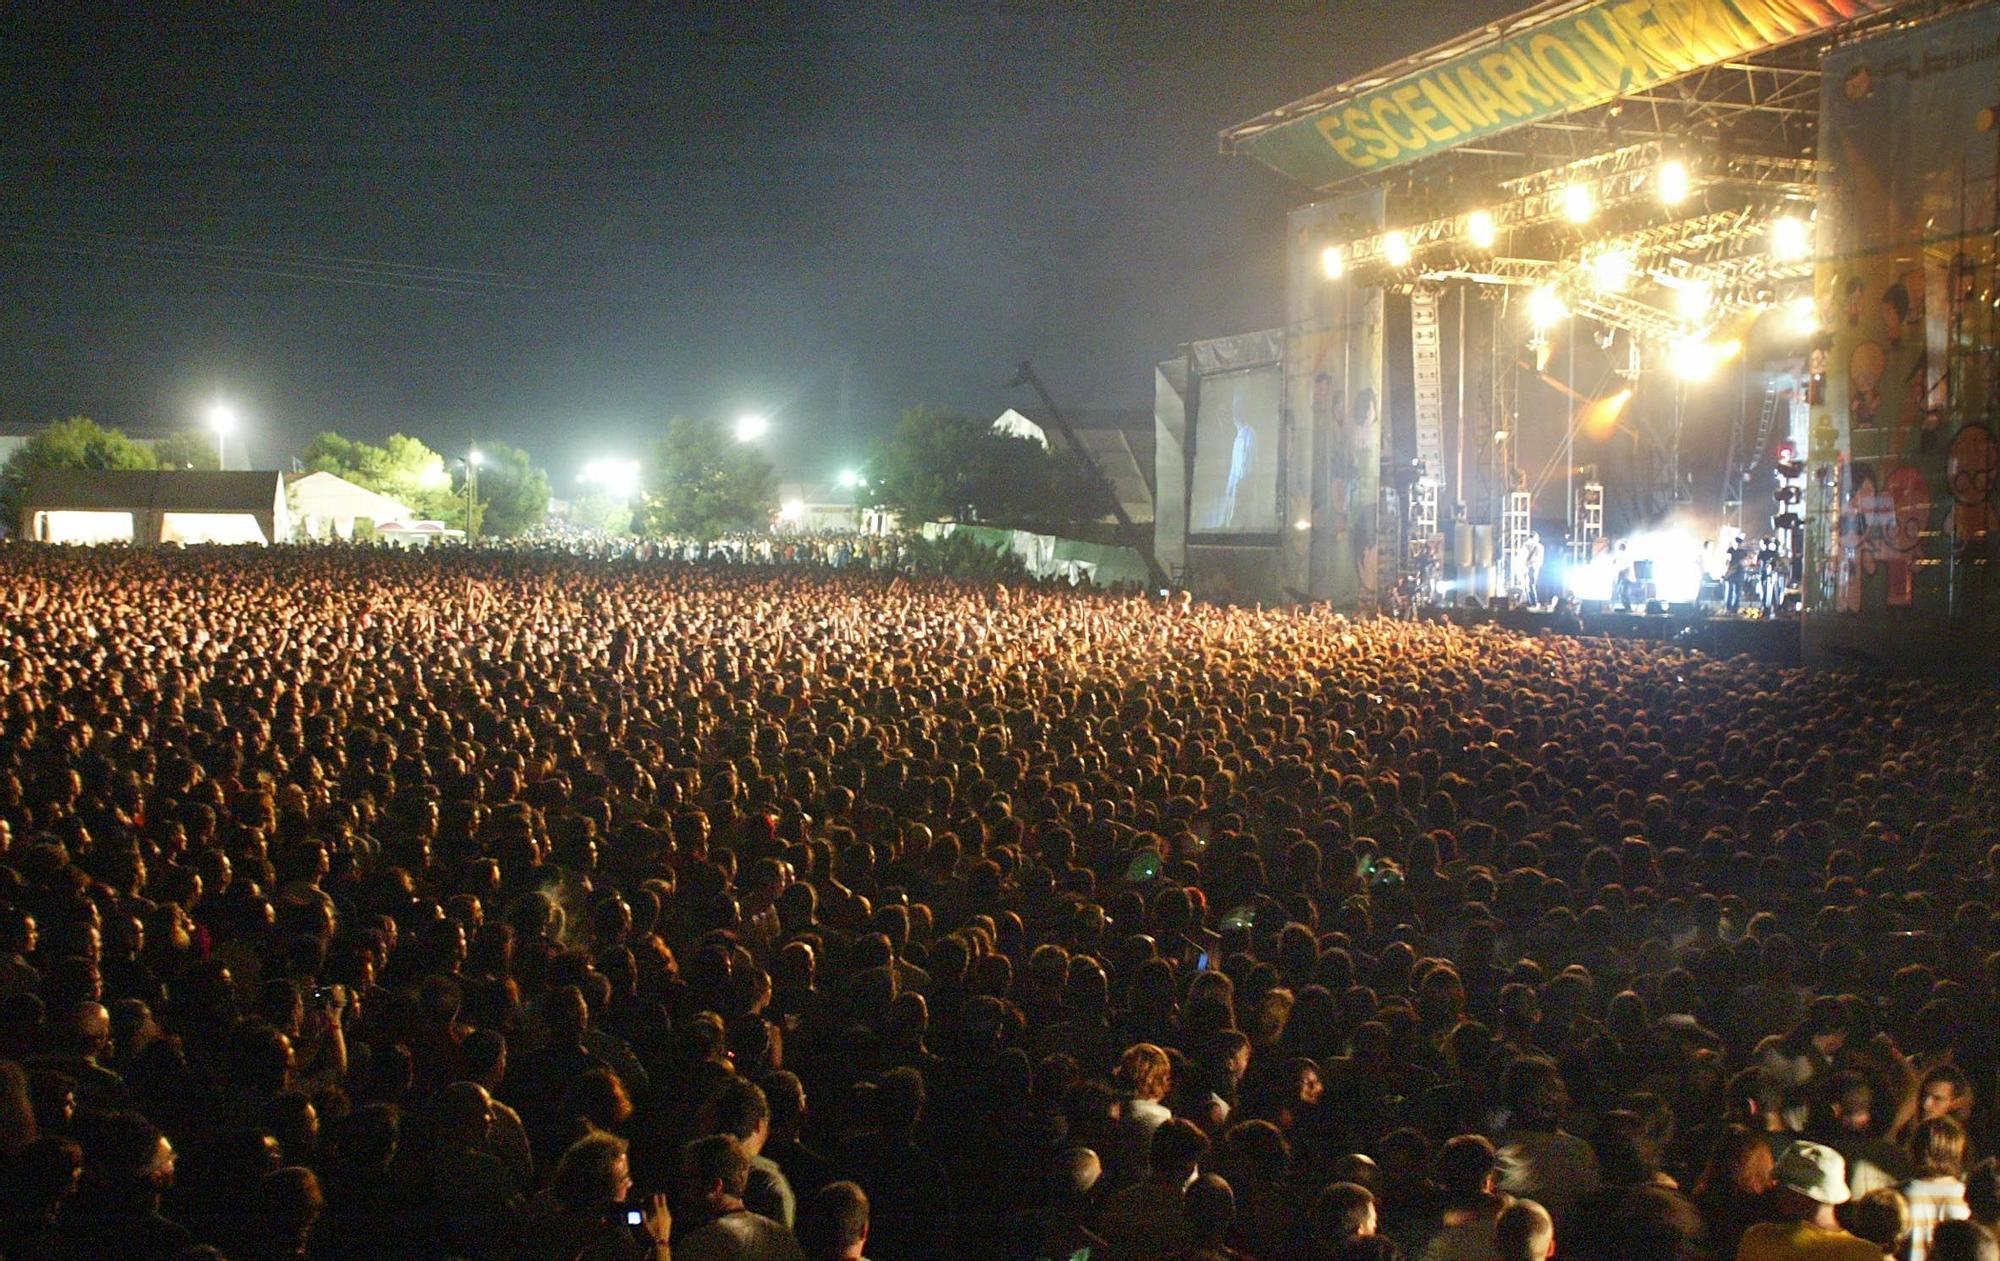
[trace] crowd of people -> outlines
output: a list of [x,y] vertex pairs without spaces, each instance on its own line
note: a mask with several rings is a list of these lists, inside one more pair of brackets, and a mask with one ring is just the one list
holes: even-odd
[[70,550],[0,547],[0,1257],[266,1261],[345,1258],[1281,1261],[1996,1261],[2000,814],[1992,692],[1707,659],[1665,646],[889,575],[492,552]]

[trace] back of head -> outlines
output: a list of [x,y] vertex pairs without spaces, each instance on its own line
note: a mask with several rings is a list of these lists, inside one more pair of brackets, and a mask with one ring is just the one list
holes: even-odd
[[921,1115],[925,1099],[924,1080],[915,1068],[899,1067],[884,1074],[878,1081],[875,1098],[878,1119],[884,1131],[905,1136],[913,1129]]
[[1551,1254],[1554,1243],[1554,1229],[1551,1217],[1543,1207],[1533,1200],[1516,1200],[1501,1213],[1496,1223],[1495,1249],[1498,1261],[1545,1261]]
[[1318,1196],[1312,1208],[1312,1230],[1314,1238],[1322,1248],[1329,1248],[1339,1243],[1371,1233],[1376,1219],[1375,1197],[1367,1188],[1352,1182],[1335,1182],[1325,1187]]
[[1961,1122],[1946,1114],[1920,1122],[1912,1136],[1911,1151],[1919,1176],[1925,1178],[1956,1178],[1963,1172],[1966,1132]]
[[1450,1196],[1461,1198],[1477,1195],[1487,1191],[1497,1163],[1497,1155],[1491,1142],[1480,1135],[1464,1134],[1453,1138],[1446,1143],[1438,1158],[1436,1175],[1439,1182]]
[[1931,1238],[1929,1255],[1932,1261],[2000,1261],[2000,1243],[1988,1228],[1974,1220],[1944,1221],[1935,1227]]
[[1210,1142],[1198,1127],[1183,1118],[1172,1118],[1159,1126],[1153,1134],[1150,1161],[1154,1174],[1164,1176],[1185,1177],[1196,1169],[1209,1150]]
[[1220,1240],[1229,1230],[1235,1219],[1236,1209],[1234,1194],[1228,1182],[1215,1174],[1203,1174],[1193,1180],[1184,1191],[1182,1197],[1183,1215],[1199,1239],[1207,1241]]
[[723,1195],[740,1198],[746,1189],[750,1170],[750,1160],[739,1141],[727,1134],[713,1134],[690,1143],[683,1149],[680,1169],[682,1190],[690,1198],[706,1195],[719,1189]]
[[620,1190],[616,1167],[619,1161],[626,1156],[627,1145],[623,1139],[603,1132],[593,1132],[578,1140],[564,1152],[557,1165],[551,1184],[551,1192],[557,1201],[571,1211],[587,1211],[616,1201]]
[[740,1141],[748,1141],[770,1120],[771,1112],[765,1093],[758,1085],[739,1076],[730,1080],[718,1093],[710,1106],[712,1131],[734,1137]]
[[809,1261],[831,1261],[844,1257],[868,1238],[870,1219],[870,1202],[860,1186],[850,1181],[837,1181],[819,1189],[798,1206],[796,1238]]

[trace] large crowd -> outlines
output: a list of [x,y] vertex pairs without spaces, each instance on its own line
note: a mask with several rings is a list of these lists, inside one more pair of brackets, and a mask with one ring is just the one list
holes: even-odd
[[1650,645],[890,575],[500,552],[64,550],[0,547],[0,1257],[266,1260],[316,1258],[1215,1261],[1996,1261],[1999,1214],[2000,800],[1994,694],[1919,681],[1785,670]]

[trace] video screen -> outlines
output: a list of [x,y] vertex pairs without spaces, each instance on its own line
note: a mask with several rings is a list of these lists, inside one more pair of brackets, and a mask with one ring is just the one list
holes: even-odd
[[1258,533],[1278,530],[1278,467],[1282,373],[1275,365],[1206,377],[1201,381],[1196,428],[1196,450],[1190,499],[1190,531],[1194,533]]

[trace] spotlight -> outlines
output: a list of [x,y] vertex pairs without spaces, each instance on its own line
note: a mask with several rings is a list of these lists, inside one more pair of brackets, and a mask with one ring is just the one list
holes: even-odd
[[1573,224],[1583,224],[1591,219],[1595,210],[1595,203],[1590,189],[1586,185],[1573,183],[1564,188],[1562,194],[1562,205],[1564,217]]
[[1770,231],[1770,247],[1773,258],[1778,261],[1792,261],[1809,256],[1812,248],[1811,230],[1808,222],[1790,215],[1778,217],[1772,221]]
[[1803,296],[1793,300],[1788,306],[1787,315],[1787,323],[1790,330],[1795,336],[1810,337],[1819,330],[1817,306],[1813,296]]
[[1345,266],[1343,252],[1339,246],[1328,246],[1322,251],[1321,258],[1322,269],[1326,277],[1331,280],[1340,280],[1344,274]]
[[1409,264],[1412,257],[1412,249],[1407,234],[1400,230],[1389,232],[1384,238],[1382,247],[1385,258],[1392,267],[1402,268]]
[[1687,381],[1696,382],[1707,380],[1718,368],[1741,352],[1742,343],[1736,339],[1718,343],[1709,342],[1699,337],[1687,337],[1673,346],[1671,364],[1676,375]]
[[1707,281],[1691,280],[1678,285],[1675,294],[1675,306],[1681,316],[1690,321],[1698,321],[1705,317],[1713,301],[1712,287]]
[[1662,203],[1669,206],[1677,205],[1686,198],[1690,190],[1689,174],[1685,163],[1677,159],[1668,159],[1661,164],[1657,177],[1657,191]]
[[1629,286],[1636,267],[1636,258],[1632,251],[1622,248],[1611,248],[1594,255],[1590,263],[1593,283],[1598,290],[1609,293],[1621,292]]
[[1497,238],[1497,228],[1493,214],[1487,210],[1474,210],[1468,217],[1466,225],[1467,237],[1471,244],[1481,250],[1491,249]]
[[770,421],[762,415],[749,414],[739,418],[734,427],[734,438],[740,442],[754,442],[766,435],[770,428]]
[[1531,292],[1528,299],[1528,310],[1530,318],[1537,330],[1543,330],[1567,317],[1570,310],[1552,285],[1544,285]]

